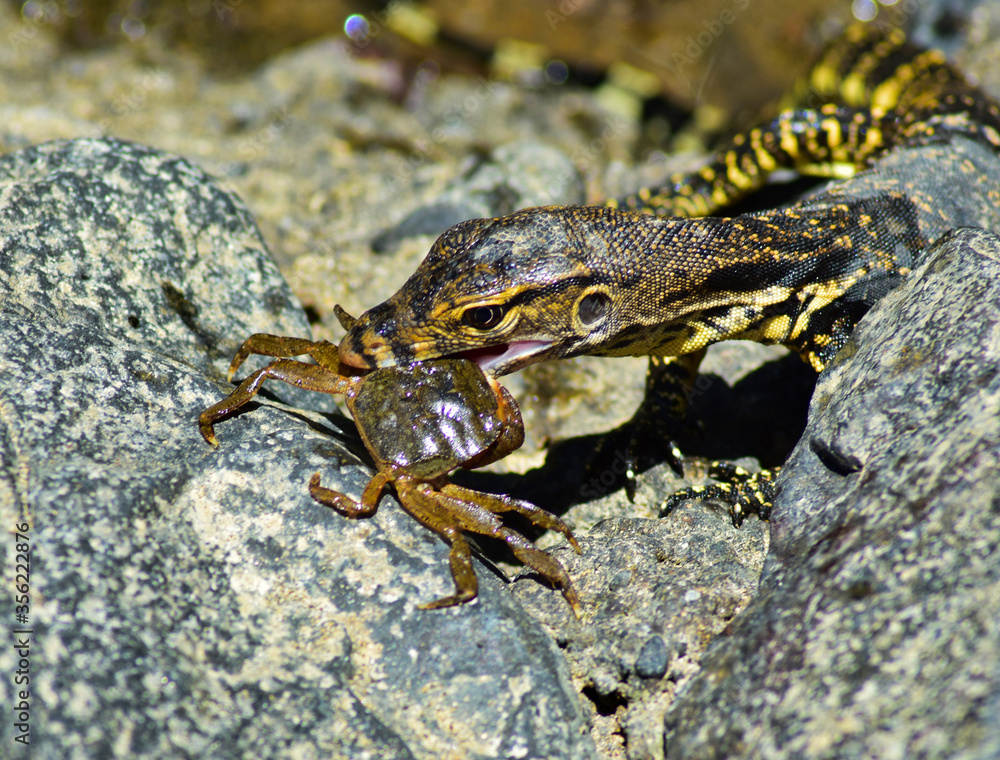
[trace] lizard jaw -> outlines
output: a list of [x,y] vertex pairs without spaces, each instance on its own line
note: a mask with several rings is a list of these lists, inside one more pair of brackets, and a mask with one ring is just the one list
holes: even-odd
[[458,352],[456,355],[470,360],[478,364],[485,373],[493,376],[508,374],[545,358],[554,344],[549,341],[527,340],[498,344],[498,345]]
[[[420,357],[424,359],[445,356],[466,358],[478,364],[485,374],[492,376],[497,376],[511,373],[548,357],[554,345],[552,341],[522,340],[447,354],[436,353],[431,356]],[[391,353],[380,344],[366,352],[357,351],[345,337],[339,347],[340,362],[348,366],[365,369],[372,369],[397,363]],[[411,357],[409,361],[418,361],[416,357]]]

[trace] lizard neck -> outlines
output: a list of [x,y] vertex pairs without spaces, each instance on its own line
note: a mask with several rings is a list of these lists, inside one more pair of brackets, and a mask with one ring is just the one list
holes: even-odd
[[818,368],[827,362],[829,351],[812,343],[816,325],[824,321],[823,312],[835,301],[842,312],[846,301],[854,302],[857,319],[907,271],[924,243],[912,202],[902,195],[884,192],[865,198],[833,202],[824,200],[783,210],[725,218],[675,219],[605,209],[567,210],[567,229],[591,278],[609,283],[613,313],[599,343],[586,346],[586,353],[605,355],[680,355],[696,351],[716,341],[735,338],[790,345]]

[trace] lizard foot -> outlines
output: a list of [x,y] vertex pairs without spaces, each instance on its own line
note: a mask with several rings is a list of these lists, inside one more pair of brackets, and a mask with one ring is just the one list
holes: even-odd
[[641,452],[656,452],[660,461],[665,461],[677,475],[683,476],[684,457],[675,439],[682,433],[698,433],[697,426],[692,430],[687,421],[687,411],[694,384],[698,375],[698,368],[705,354],[703,349],[693,353],[678,357],[650,356],[644,399],[629,425],[630,430],[626,453],[625,491],[629,501],[633,503],[637,487],[637,477],[646,456]]
[[718,501],[728,504],[733,525],[738,528],[749,515],[756,514],[763,520],[769,520],[775,494],[774,482],[779,468],[752,473],[734,464],[727,462],[713,462],[708,466],[707,473],[708,477],[725,482],[704,486],[695,486],[683,489],[666,498],[660,508],[659,517],[667,517],[679,503],[691,499],[701,499]]
[[[625,465],[625,479],[624,488],[629,502],[634,503],[636,493],[638,485],[638,477],[641,470],[640,457],[640,451],[643,450],[644,432],[639,425],[634,425],[626,448]],[[657,444],[661,451],[665,449],[665,461],[677,475],[684,476],[683,465],[685,458],[678,446],[672,438],[660,439]]]
[[623,488],[630,503],[634,503],[641,473],[665,461],[680,478],[684,476],[684,465],[687,459],[670,434],[665,432],[650,417],[637,414],[631,421],[605,435],[591,454],[585,468],[584,479],[596,485],[600,483],[602,493],[610,489]]

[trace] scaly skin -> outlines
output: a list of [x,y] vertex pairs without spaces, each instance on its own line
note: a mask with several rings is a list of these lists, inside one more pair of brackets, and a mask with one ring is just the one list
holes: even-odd
[[[666,186],[601,206],[530,208],[505,217],[464,221],[441,236],[419,268],[393,297],[364,313],[338,347],[342,362],[357,367],[374,367],[454,355],[474,359],[486,372],[501,376],[535,362],[587,354],[600,356],[651,355],[651,372],[666,375],[680,361],[679,377],[693,378],[705,347],[720,340],[739,339],[782,344],[797,352],[819,372],[830,361],[871,306],[921,263],[922,251],[952,228],[967,226],[1000,228],[1000,107],[969,84],[935,52],[918,49],[897,34],[885,36],[861,27],[853,30],[821,60],[810,78],[810,94],[834,102],[787,112],[770,123],[739,137],[700,172],[674,177]],[[682,218],[714,211],[756,189],[779,166],[849,177],[788,208],[727,218]],[[758,482],[738,474],[733,516],[738,523],[749,509],[766,516],[773,494],[770,474]],[[685,387],[671,389],[677,402],[659,405],[683,413]]]
[[472,357],[487,371],[500,376],[536,362],[585,354],[603,356],[641,355],[680,356],[727,338],[786,344],[819,370],[832,358],[862,315],[916,266],[925,247],[952,228],[966,226],[996,227],[999,205],[1000,161],[992,150],[962,136],[945,143],[898,149],[884,157],[876,167],[786,209],[726,218],[673,219],[593,206],[543,207],[524,210],[503,218],[464,222],[438,238],[426,259],[394,296],[363,314],[339,346],[341,361],[357,367],[385,366],[451,355]]

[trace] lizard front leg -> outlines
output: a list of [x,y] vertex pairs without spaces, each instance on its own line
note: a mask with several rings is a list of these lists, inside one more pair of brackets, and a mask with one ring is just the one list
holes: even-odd
[[675,439],[684,426],[688,407],[698,374],[699,367],[706,353],[705,348],[692,353],[677,357],[650,356],[647,372],[644,399],[629,424],[631,429],[626,451],[625,490],[630,502],[634,500],[639,472],[646,466],[665,459],[676,474],[683,476],[683,455]]
[[[656,460],[663,456],[677,475],[685,476],[685,459],[675,439],[684,424],[689,404],[698,389],[699,367],[706,353],[705,349],[679,357],[650,357],[644,401],[633,418],[626,465],[626,496],[633,502],[643,452],[649,452]],[[721,482],[710,485],[685,488],[671,495],[661,504],[659,516],[666,517],[681,503],[689,499],[706,499],[720,501],[728,505],[731,518],[736,528],[750,515],[755,513],[763,520],[768,520],[774,497],[774,480],[780,468],[752,473],[730,462],[714,460],[707,463],[705,473],[707,477]]]

